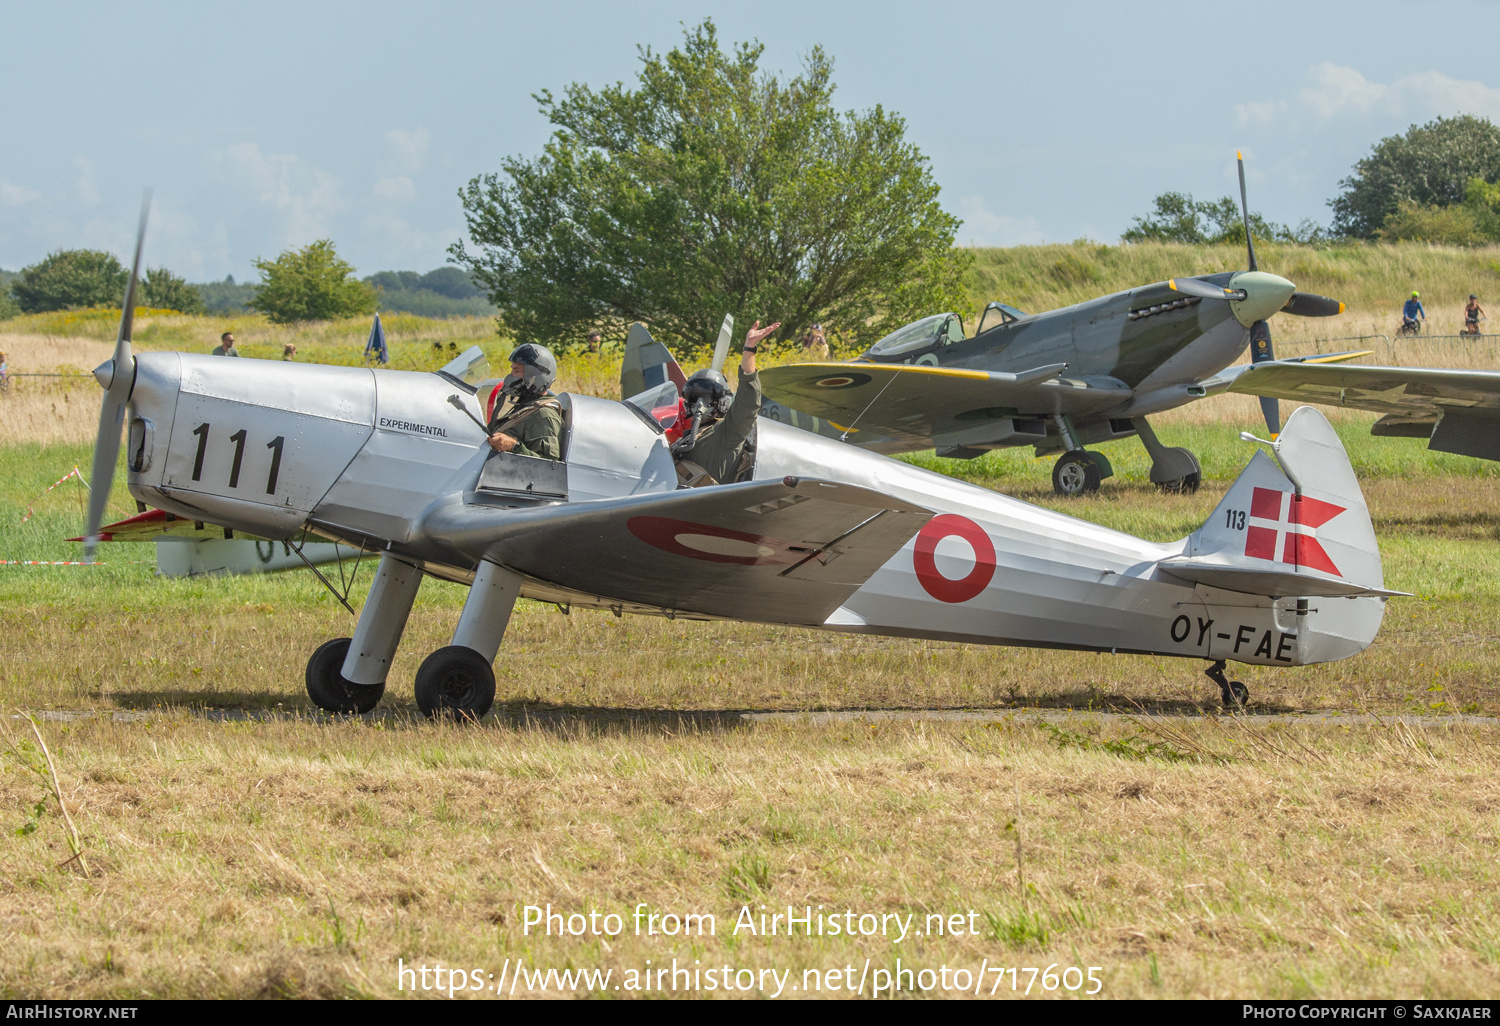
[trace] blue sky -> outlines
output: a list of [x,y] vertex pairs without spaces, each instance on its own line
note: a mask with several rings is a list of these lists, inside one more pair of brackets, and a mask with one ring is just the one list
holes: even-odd
[[1236,191],[1234,151],[1246,152],[1252,205],[1274,221],[1328,220],[1327,200],[1372,142],[1437,116],[1473,112],[1500,122],[1500,61],[1494,60],[1500,1],[1206,4],[768,2],[756,3],[396,3],[116,4],[0,2],[0,268],[16,269],[61,246],[128,250],[142,186],[156,188],[146,260],[198,280],[253,277],[252,260],[326,236],[364,273],[385,269],[431,270],[464,230],[457,189],[510,154],[535,155],[550,132],[530,94],[580,81],[598,85],[635,76],[637,43],[667,50],[681,40],[682,26],[713,16],[724,42],[756,38],[766,45],[765,68],[794,74],[810,46],[821,43],[836,61],[837,105],[862,110],[878,103],[907,117],[909,138],[929,156],[947,208],[965,220],[959,241],[998,245],[1093,238],[1112,242],[1159,192],[1174,188],[1208,199]]

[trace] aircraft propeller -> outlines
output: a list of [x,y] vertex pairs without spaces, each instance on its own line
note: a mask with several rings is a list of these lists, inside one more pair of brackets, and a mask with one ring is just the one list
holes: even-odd
[[145,233],[152,194],[148,188],[143,197],[133,262],[124,297],[120,327],[113,358],[95,369],[94,376],[105,391],[102,403],[94,453],[85,536],[85,562],[91,562],[98,543],[105,505],[110,492],[119,453],[125,408],[134,386],[135,362],[131,349],[133,315]]
[[733,314],[726,313],[717,338],[711,365],[712,370],[722,372],[728,352],[733,326]]
[[[1313,293],[1293,292],[1279,311],[1297,316],[1308,317],[1332,316],[1343,312],[1345,307],[1342,302]],[[1258,319],[1250,326],[1251,364],[1275,360],[1274,350],[1269,323],[1264,319]],[[1237,156],[1243,220],[1247,246],[1248,270],[1253,272],[1258,270],[1248,213],[1248,204],[1243,155],[1240,151]],[[1269,397],[1261,397],[1260,404],[1267,427],[1273,440],[1280,431],[1279,400]]]

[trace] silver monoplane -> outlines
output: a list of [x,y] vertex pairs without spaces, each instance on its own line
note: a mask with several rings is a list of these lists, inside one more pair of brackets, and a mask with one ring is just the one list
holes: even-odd
[[1321,415],[1307,407],[1291,415],[1270,456],[1258,450],[1204,526],[1183,540],[1156,544],[762,418],[752,480],[703,488],[680,489],[664,427],[678,412],[676,383],[666,380],[623,402],[566,393],[563,461],[491,452],[481,426],[486,372],[477,346],[435,374],[131,351],[133,271],[114,357],[94,372],[104,389],[87,532],[92,553],[127,422],[126,460],[131,495],[174,516],[261,538],[287,541],[307,534],[379,555],[378,569],[352,637],[326,641],[307,662],[307,690],[318,707],[345,712],[369,710],[379,701],[420,583],[429,576],[471,585],[450,644],[428,655],[415,676],[416,702],[425,713],[480,717],[494,701],[493,662],[517,597],[630,613],[762,622],[844,632],[1205,659],[1227,702],[1243,702],[1246,689],[1223,674],[1226,659],[1277,667],[1353,657],[1374,639],[1389,595],[1365,500],[1338,439]]

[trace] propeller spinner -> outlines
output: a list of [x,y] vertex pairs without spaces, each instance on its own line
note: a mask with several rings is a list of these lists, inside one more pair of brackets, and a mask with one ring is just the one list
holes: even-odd
[[85,562],[91,562],[98,543],[105,505],[111,489],[120,447],[125,410],[134,385],[135,363],[131,348],[133,317],[144,239],[152,194],[148,188],[143,197],[133,262],[124,297],[120,327],[113,358],[95,369],[94,375],[104,389],[94,455],[85,536]]

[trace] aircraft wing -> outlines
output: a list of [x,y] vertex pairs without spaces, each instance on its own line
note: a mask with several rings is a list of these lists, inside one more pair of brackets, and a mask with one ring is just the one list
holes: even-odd
[[1430,438],[1430,449],[1500,461],[1500,372],[1375,366],[1341,366],[1294,364],[1277,361],[1258,364],[1235,378],[1228,391],[1366,410],[1386,415],[1371,428],[1374,435]]
[[[837,425],[902,440],[902,448],[878,447],[884,451],[984,442],[984,434],[1010,418],[1042,418],[1059,414],[1082,415],[1099,412],[1131,398],[1131,387],[1111,377],[1066,378],[1066,364],[1050,364],[1014,374],[959,368],[861,363],[794,364],[760,372],[764,393],[775,401]],[[851,441],[860,442],[858,434],[851,432]]]
[[[253,540],[259,536],[241,533],[237,534],[224,528],[181,518],[159,509],[151,509],[137,515],[101,528],[99,540],[103,542],[117,541],[153,541],[160,537],[175,537],[193,539],[222,539],[234,537]],[[84,540],[81,536],[66,540],[80,542]]]
[[688,614],[783,623],[821,624],[930,520],[934,512],[862,487],[808,479],[789,478],[517,510],[463,504],[438,508],[422,524],[426,536],[473,559],[487,558],[535,579],[572,592]]

